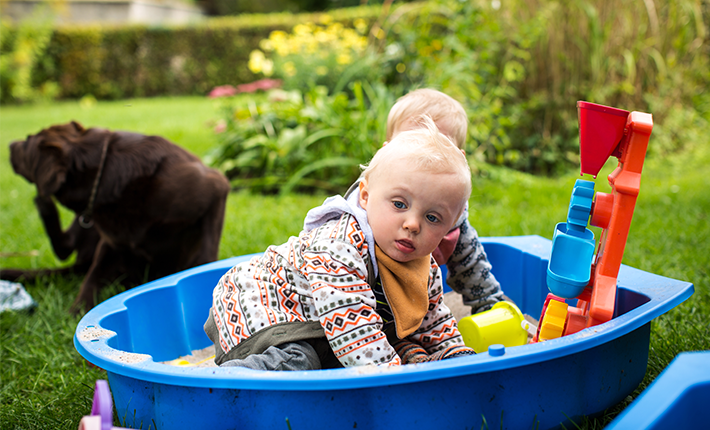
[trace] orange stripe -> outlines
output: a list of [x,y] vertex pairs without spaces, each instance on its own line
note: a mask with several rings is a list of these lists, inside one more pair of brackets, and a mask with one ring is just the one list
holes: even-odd
[[[352,351],[360,350],[361,348],[374,342],[378,341],[384,337],[384,333],[380,332],[374,334],[370,340],[357,347],[353,347]],[[344,346],[339,349],[334,351],[335,356],[339,356],[343,350],[347,348],[351,345],[363,342],[363,338],[350,343]]]
[[346,310],[344,314],[336,313],[324,319],[324,322],[320,324],[325,328],[327,322],[333,323],[335,319],[339,317],[343,318],[344,322],[343,326],[339,328],[334,328],[331,332],[326,331],[326,336],[332,336],[334,332],[345,332],[347,328],[351,326],[355,326],[359,325],[361,320],[365,320],[367,323],[371,323],[379,318],[379,315],[373,310],[372,313],[369,317],[358,315],[354,321],[347,318],[347,315],[353,314],[357,314],[363,309],[372,310],[371,308],[367,306],[363,306],[356,310]]

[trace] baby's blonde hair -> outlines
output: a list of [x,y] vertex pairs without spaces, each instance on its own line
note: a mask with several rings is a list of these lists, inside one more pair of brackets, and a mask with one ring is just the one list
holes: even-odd
[[426,114],[415,119],[422,127],[399,133],[390,141],[377,151],[367,166],[361,166],[364,170],[361,176],[367,182],[374,172],[384,168],[397,170],[397,166],[392,163],[407,163],[418,171],[432,173],[447,173],[454,174],[456,178],[451,182],[459,181],[465,188],[465,201],[470,197],[471,189],[471,171],[465,156],[461,150],[446,136],[440,133],[432,119]]
[[463,107],[458,101],[446,94],[430,88],[423,88],[412,91],[398,99],[390,110],[387,121],[386,137],[388,142],[401,129],[405,122],[412,120],[423,115],[429,115],[435,123],[441,125],[446,124],[451,136],[447,136],[461,149],[464,149],[467,135],[468,117]]

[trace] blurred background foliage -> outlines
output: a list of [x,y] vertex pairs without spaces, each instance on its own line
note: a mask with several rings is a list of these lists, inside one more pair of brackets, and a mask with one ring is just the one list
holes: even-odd
[[[387,2],[332,10],[325,13],[275,13],[211,18],[200,24],[178,27],[119,26],[50,27],[36,22],[1,26],[2,103],[26,103],[58,97],[112,99],[161,95],[206,95],[214,86],[243,84],[264,78],[279,79],[283,88],[248,100],[226,97],[214,149],[207,158],[232,178],[235,188],[249,188],[259,192],[314,191],[342,192],[358,175],[358,163],[366,161],[383,142],[387,111],[395,99],[413,88],[432,87],[448,93],[463,103],[470,117],[468,151],[474,168],[481,163],[503,165],[535,174],[556,175],[579,165],[576,100],[653,113],[655,125],[649,156],[662,156],[698,142],[709,131],[710,95],[704,90],[710,77],[708,23],[710,4],[707,0],[527,0]],[[280,10],[301,11],[351,5],[346,2],[274,2]],[[214,0],[215,14],[235,14],[245,10],[225,10]],[[237,6],[255,2],[222,2]]]
[[364,4],[371,4],[369,5],[381,4],[384,0],[271,0],[262,0],[258,1],[248,0],[203,0],[198,2],[202,7],[206,14],[213,16],[220,16],[246,14],[280,12],[288,12],[295,13],[320,11],[360,6]]
[[470,116],[472,150],[479,160],[536,173],[554,173],[578,163],[576,100],[585,100],[629,110],[653,112],[656,125],[652,151],[674,151],[691,139],[684,133],[702,119],[708,120],[710,101],[705,89],[708,78],[708,19],[710,10],[708,2],[679,0],[675,1],[587,0],[559,1],[515,0],[478,4],[470,2],[428,2],[410,21],[400,20],[390,29],[391,39],[404,50],[407,80],[442,89],[463,102]]
[[369,161],[385,137],[386,118],[390,108],[396,100],[396,94],[379,82],[354,81],[349,92],[329,94],[325,86],[314,87],[304,93],[298,90],[272,90],[267,97],[258,100],[241,98],[239,102],[225,103],[223,125],[225,130],[218,135],[220,143],[204,160],[207,164],[216,166],[230,178],[235,189],[246,188],[266,194],[278,193],[325,191],[329,193],[344,193],[360,174],[359,164]]
[[31,70],[31,80],[18,80],[10,66],[1,76],[0,103],[17,103],[33,101],[13,88],[25,86],[36,88],[47,82],[56,82],[59,87],[58,98],[79,98],[90,95],[98,99],[121,99],[137,97],[180,95],[206,95],[215,85],[248,83],[256,78],[247,66],[250,54],[273,31],[291,31],[295,24],[302,22],[339,22],[343,27],[352,28],[354,19],[370,20],[380,15],[380,9],[377,5],[336,10],[328,13],[302,14],[281,13],[240,15],[211,18],[191,25],[150,26],[142,24],[113,25],[85,24],[47,26],[33,18],[17,24],[2,22],[0,26],[0,55],[22,59],[25,68]]

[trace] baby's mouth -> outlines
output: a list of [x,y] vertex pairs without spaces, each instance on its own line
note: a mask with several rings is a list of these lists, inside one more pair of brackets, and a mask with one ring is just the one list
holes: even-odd
[[395,243],[398,249],[402,252],[409,253],[414,251],[415,249],[414,244],[409,240],[404,239],[400,240],[396,240]]

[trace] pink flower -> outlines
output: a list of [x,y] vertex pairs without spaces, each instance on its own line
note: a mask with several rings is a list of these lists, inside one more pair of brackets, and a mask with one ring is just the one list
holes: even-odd
[[230,85],[225,85],[221,86],[217,86],[211,90],[208,96],[210,98],[214,98],[232,96],[240,92],[236,88]]
[[280,87],[282,82],[281,80],[275,79],[262,79],[250,83],[238,85],[237,89],[239,93],[250,93],[255,92],[259,90],[264,90],[264,91]]
[[262,79],[253,82],[239,85],[235,88],[233,85],[227,85],[217,86],[211,90],[208,96],[210,98],[227,97],[235,95],[239,93],[252,93],[262,89],[264,91],[280,87],[283,81],[276,79]]
[[223,132],[226,131],[227,127],[226,121],[224,119],[220,119],[214,127],[214,129],[213,129],[215,134],[218,134]]

